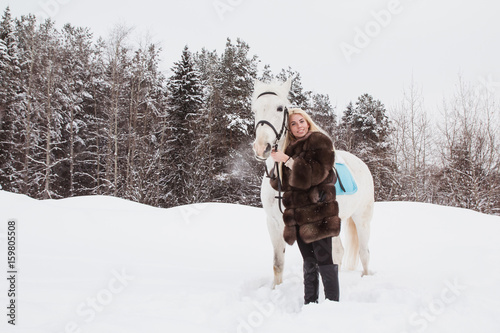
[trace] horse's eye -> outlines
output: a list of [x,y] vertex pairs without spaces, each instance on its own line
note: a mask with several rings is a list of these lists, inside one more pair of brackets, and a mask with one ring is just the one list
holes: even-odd
[[283,107],[281,106],[280,105],[277,109],[278,112],[282,112],[283,111]]

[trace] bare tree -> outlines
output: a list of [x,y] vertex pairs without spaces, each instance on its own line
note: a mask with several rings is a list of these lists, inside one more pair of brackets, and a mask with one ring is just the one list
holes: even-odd
[[124,74],[125,62],[127,58],[128,49],[126,45],[126,41],[132,29],[118,24],[111,32],[108,44],[108,61],[110,74],[110,90],[111,98],[108,113],[108,157],[106,165],[106,176],[107,180],[112,186],[114,196],[118,195],[118,178],[119,174],[118,165],[120,155],[119,151],[119,143],[120,139],[119,132],[119,127],[120,117],[123,112],[121,112],[121,101],[123,97],[125,79]]
[[432,139],[430,138],[431,128],[430,122],[428,116],[424,107],[424,103],[421,91],[412,80],[411,84],[404,92],[403,100],[396,107],[391,110],[391,118],[394,124],[395,130],[392,134],[392,141],[395,147],[395,154],[394,158],[400,172],[400,188],[399,199],[424,202],[429,200],[429,194],[426,190],[429,182],[429,168],[428,168],[430,149]]
[[488,92],[465,82],[459,77],[456,94],[450,102],[444,104],[443,111],[444,120],[440,125],[441,137],[441,156],[443,168],[440,178],[442,182],[442,195],[449,197],[449,204],[488,213],[498,213],[499,207],[495,200],[500,193],[499,174],[500,159],[499,146],[498,104],[494,104],[494,97]]

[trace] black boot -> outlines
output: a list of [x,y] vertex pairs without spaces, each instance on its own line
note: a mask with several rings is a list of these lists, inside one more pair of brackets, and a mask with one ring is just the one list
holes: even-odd
[[338,267],[337,263],[329,265],[319,266],[319,270],[324,286],[325,298],[332,301],[339,301],[339,288]]
[[317,303],[318,299],[319,289],[319,284],[318,267],[316,261],[306,258],[304,261],[303,269],[304,275],[304,303],[308,304],[312,302]]

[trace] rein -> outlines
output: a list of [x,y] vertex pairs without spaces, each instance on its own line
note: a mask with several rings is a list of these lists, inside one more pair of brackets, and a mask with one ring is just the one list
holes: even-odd
[[[255,130],[260,125],[268,125],[274,132],[276,137],[274,145],[274,148],[276,148],[278,142],[285,133],[286,133],[287,129],[288,111],[287,107],[285,106],[283,113],[284,113],[282,125],[280,132],[279,133],[276,129],[269,121],[265,120],[260,120],[255,126]],[[277,97],[277,94],[273,92],[264,92],[257,97],[257,99],[264,95],[276,95]]]
[[[279,142],[282,136],[286,135],[287,129],[288,113],[288,109],[285,105],[283,112],[284,113],[283,118],[282,127],[279,133],[274,126],[269,121],[265,120],[259,120],[255,126],[255,130],[260,125],[268,125],[274,132],[276,137],[274,142],[273,149],[277,150]],[[274,169],[273,167],[272,171],[276,170],[276,176],[274,173],[270,174],[267,167],[267,164],[265,164],[265,168],[266,176],[272,180],[278,179],[278,196],[274,196],[277,200],[278,198],[279,208],[283,215],[283,211],[281,202],[283,198],[281,194],[282,192],[281,176],[280,175],[279,163],[275,161]],[[273,92],[265,92],[258,95],[257,99],[265,95],[278,95]]]

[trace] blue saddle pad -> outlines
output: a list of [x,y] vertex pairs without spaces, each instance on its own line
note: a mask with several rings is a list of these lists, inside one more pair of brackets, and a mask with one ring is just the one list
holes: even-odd
[[[345,164],[341,163],[335,163],[335,167],[337,171],[338,176],[335,185],[336,191],[336,195],[348,195],[356,193],[358,189],[357,185],[350,171]],[[345,190],[345,191],[340,187],[339,178]]]

